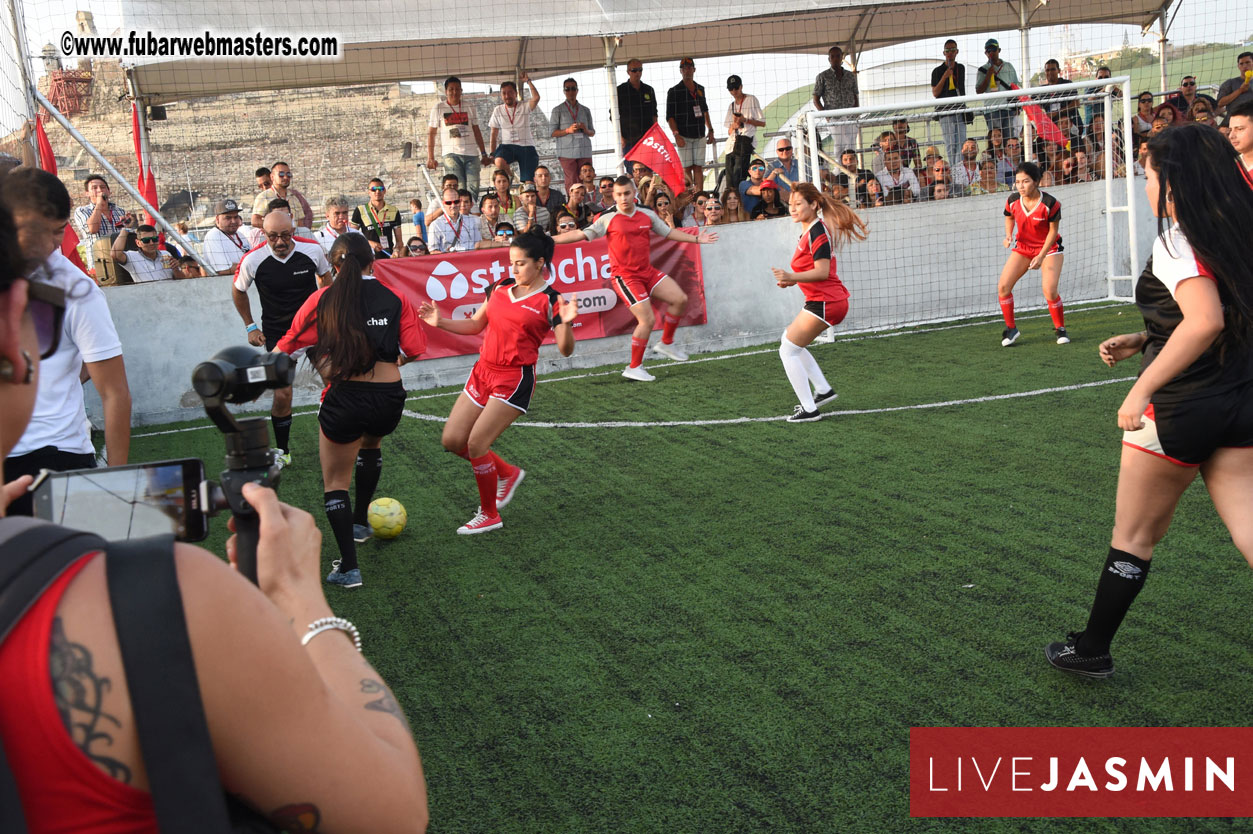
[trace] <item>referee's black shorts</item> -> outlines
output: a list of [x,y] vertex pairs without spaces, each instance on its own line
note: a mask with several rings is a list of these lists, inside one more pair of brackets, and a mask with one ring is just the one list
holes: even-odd
[[326,437],[334,443],[346,444],[354,442],[366,434],[376,437],[385,437],[395,430],[402,416],[406,394],[402,382],[378,383],[359,381],[332,383],[323,400],[318,415],[319,424]]
[[1238,448],[1253,447],[1253,380],[1223,393],[1171,403],[1151,404],[1144,417],[1142,430],[1124,432],[1123,443],[1185,466],[1199,466],[1209,459],[1219,448],[1234,447]]

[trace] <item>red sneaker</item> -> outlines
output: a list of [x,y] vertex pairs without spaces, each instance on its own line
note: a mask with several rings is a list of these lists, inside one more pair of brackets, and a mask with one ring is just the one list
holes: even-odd
[[510,502],[518,486],[525,477],[526,471],[520,467],[515,467],[515,471],[513,475],[507,478],[502,478],[498,479],[497,497],[497,509],[502,509]]
[[480,510],[470,521],[458,528],[456,532],[461,535],[472,535],[491,531],[503,527],[503,522],[499,515],[489,516],[484,513]]

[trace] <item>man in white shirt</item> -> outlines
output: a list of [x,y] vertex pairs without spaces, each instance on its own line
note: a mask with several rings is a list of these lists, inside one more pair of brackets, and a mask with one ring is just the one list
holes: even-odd
[[737,75],[731,75],[727,81],[727,88],[732,96],[724,122],[728,135],[726,149],[727,186],[735,188],[748,177],[748,165],[754,154],[755,135],[757,127],[765,127],[764,114],[757,98],[742,91],[742,79]]
[[337,195],[328,198],[325,203],[325,214],[326,222],[313,236],[328,255],[335,241],[340,235],[348,233],[355,234],[362,234],[359,230],[352,227],[349,222],[351,207],[347,197],[343,195]]
[[449,188],[443,191],[443,215],[429,226],[430,247],[432,251],[447,252],[465,251],[477,248],[481,240],[479,224],[476,218],[463,216],[460,209],[460,196],[457,190]]
[[517,85],[512,81],[502,82],[500,90],[502,101],[493,111],[489,119],[490,143],[496,169],[508,170],[512,163],[518,163],[519,181],[532,181],[539,159],[530,123],[530,116],[540,101],[540,94],[526,72],[521,72],[520,79],[530,88],[531,98],[519,103]]
[[427,167],[432,170],[436,169],[435,145],[436,135],[440,137],[445,173],[456,174],[464,187],[475,193],[479,189],[481,165],[491,163],[491,157],[487,154],[476,113],[473,107],[465,104],[462,99],[462,84],[456,76],[447,78],[444,85],[446,99],[431,109],[429,122]]
[[[160,249],[158,232],[152,225],[143,224],[133,233],[123,230],[113,242],[111,253],[114,261],[125,268],[130,275],[134,283],[141,283],[173,279],[174,258]],[[138,249],[128,252],[125,247],[129,238],[134,233]]]
[[898,150],[893,149],[886,152],[884,156],[884,170],[876,175],[884,194],[884,202],[888,205],[919,200],[921,192],[920,185],[913,170],[901,164],[901,157]]
[[953,184],[958,192],[952,196],[965,196],[969,190],[980,178],[980,173],[978,160],[979,148],[976,140],[969,138],[962,143],[960,158],[952,167]]
[[[25,259],[38,264],[29,277],[64,290],[66,306],[56,349],[40,363],[36,406],[25,432],[4,463],[4,483],[45,468],[57,471],[96,467],[96,457],[85,414],[82,382],[84,369],[101,396],[105,421],[105,437],[109,465],[126,464],[129,455],[131,402],[120,343],[102,290],[58,251],[70,216],[71,200],[63,184],[54,175],[29,167],[10,174],[0,181],[0,201],[13,215]],[[7,507],[8,513],[31,514],[28,494]],[[46,216],[49,207],[55,217]]]
[[205,234],[203,246],[203,256],[218,275],[232,274],[236,266],[251,247],[248,239],[239,232],[242,224],[241,209],[235,201],[228,198],[218,202],[215,207],[215,226]]

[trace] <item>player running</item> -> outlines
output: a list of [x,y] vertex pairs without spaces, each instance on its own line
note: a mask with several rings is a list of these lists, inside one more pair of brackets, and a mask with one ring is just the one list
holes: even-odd
[[685,361],[689,356],[673,343],[675,331],[686,309],[688,298],[674,279],[656,269],[650,261],[651,236],[656,235],[672,241],[706,244],[718,240],[718,233],[702,231],[696,235],[671,228],[653,212],[636,204],[636,185],[629,176],[618,176],[613,185],[614,208],[603,213],[588,228],[565,232],[554,237],[555,243],[565,244],[607,236],[613,288],[630,309],[637,322],[632,335],[630,362],[621,376],[637,381],[650,382],[656,378],[643,367],[642,362],[655,321],[652,305],[654,299],[667,305],[661,341],[652,348],[654,352],[676,361]]
[[427,324],[456,334],[473,335],[486,331],[479,357],[443,428],[442,443],[446,449],[470,461],[480,496],[480,507],[472,519],[457,529],[457,534],[470,535],[491,531],[504,526],[498,511],[509,503],[526,470],[506,463],[490,447],[519,415],[527,413],[535,386],[535,367],[539,346],[551,330],[555,332],[557,348],[564,357],[572,354],[575,342],[571,324],[578,313],[574,294],[567,300],[546,284],[555,249],[553,239],[542,233],[524,232],[514,238],[510,247],[511,275],[489,287],[486,298],[470,319],[444,319],[431,301],[423,303],[418,314]]
[[1144,331],[1112,337],[1099,345],[1100,358],[1109,365],[1142,353],[1141,372],[1116,414],[1124,434],[1111,543],[1085,629],[1045,648],[1046,658],[1056,669],[1102,679],[1114,673],[1111,641],[1145,581],[1155,545],[1165,536],[1179,501],[1199,470],[1215,507],[1237,547],[1253,567],[1253,305],[1253,283],[1249,279],[1248,230],[1253,227],[1253,195],[1245,181],[1235,151],[1217,131],[1200,123],[1175,127],[1148,139],[1145,191],[1160,225],[1151,260],[1136,285],[1136,302],[1145,322]]
[[[1057,344],[1066,344],[1070,342],[1064,323],[1063,304],[1057,290],[1064,257],[1059,227],[1061,216],[1061,204],[1057,199],[1039,189],[1042,171],[1034,162],[1022,162],[1015,169],[1014,185],[1018,193],[1009,198],[1005,207],[1005,231],[1004,248],[1013,248],[1003,268],[998,284],[998,299],[1006,326],[1003,332],[1002,346],[1007,347],[1015,343],[1021,335],[1015,325],[1013,289],[1028,269],[1040,269],[1042,274],[1043,293],[1054,324]],[[1017,230],[1016,242],[1014,238],[1015,225]]]
[[787,422],[810,422],[820,419],[819,408],[837,398],[807,346],[827,328],[839,324],[847,314],[849,293],[837,275],[834,249],[851,239],[864,240],[867,235],[867,226],[848,206],[821,192],[811,183],[796,183],[789,199],[789,212],[794,221],[805,226],[790,264],[792,272],[777,268],[771,269],[780,289],[799,285],[806,302],[802,309],[784,332],[779,351],[786,374],[800,402]]
[[[399,366],[426,351],[426,338],[414,306],[372,277],[374,257],[370,243],[361,235],[346,234],[336,239],[330,250],[330,263],[336,274],[334,283],[313,293],[300,308],[287,334],[279,341],[275,349],[290,354],[308,347],[310,360],[328,383],[318,415],[325,510],[341,556],[333,564],[326,582],[348,588],[362,585],[355,545],[371,537],[366,514],[381,475],[381,439],[394,431],[402,415],[406,393],[401,380]],[[356,468],[356,498],[355,513],[347,489]]]
[[[285,211],[271,211],[263,220],[264,243],[247,253],[237,267],[231,291],[234,305],[246,327],[249,344],[272,350],[287,332],[296,314],[304,303],[318,288],[330,283],[331,269],[321,246],[317,241],[295,237],[291,215]],[[274,391],[271,412],[279,463],[285,466],[291,464],[290,443],[292,388],[288,386]],[[247,290],[254,282],[257,287],[261,303],[261,326],[254,322]]]

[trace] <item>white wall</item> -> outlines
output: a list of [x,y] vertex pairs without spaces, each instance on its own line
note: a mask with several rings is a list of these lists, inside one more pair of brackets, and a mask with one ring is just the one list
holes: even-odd
[[[838,254],[838,272],[851,291],[850,314],[839,330],[862,330],[933,319],[996,313],[995,284],[1006,255],[1001,247],[1003,194],[876,209],[864,214],[871,230],[868,242],[851,244]],[[232,305],[229,275],[195,280],[112,287],[104,289],[123,344],[136,426],[198,417],[204,414],[189,382],[193,367],[226,346],[245,343],[243,327]],[[708,325],[680,329],[677,340],[696,353],[774,342],[803,304],[799,289],[779,290],[773,282],[770,266],[787,267],[800,229],[786,219],[725,226],[718,243],[702,247]],[[1063,203],[1062,233],[1067,257],[1062,280],[1062,298],[1071,301],[1106,297],[1104,186],[1098,183],[1050,189]],[[550,346],[542,350],[538,372],[624,363],[629,349],[629,336],[579,342],[574,357],[562,358]],[[475,357],[455,357],[412,363],[403,369],[404,382],[411,390],[462,383]],[[1155,227],[1142,192],[1138,187],[1140,222],[1136,274],[1150,250]],[[297,405],[316,404],[322,386],[303,362],[295,391]],[[1040,306],[1038,282],[1031,274],[1019,286],[1019,306]],[[1117,270],[1128,273],[1125,224],[1114,249],[1122,260]],[[100,400],[89,390],[88,411],[95,424],[100,425]]]

